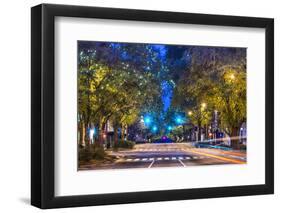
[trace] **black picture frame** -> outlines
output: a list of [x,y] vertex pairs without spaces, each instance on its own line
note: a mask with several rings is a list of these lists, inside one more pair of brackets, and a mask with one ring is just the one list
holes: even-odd
[[[175,200],[237,196],[268,194],[274,193],[274,20],[269,18],[262,18],[231,16],[155,11],[104,8],[98,7],[73,6],[46,4],[42,4],[31,8],[31,103],[31,204],[37,207],[45,209],[50,208],[70,207],[113,204],[165,201]],[[154,22],[192,24],[224,26],[251,27],[249,28],[264,28],[266,33],[265,63],[266,106],[265,143],[265,184],[259,185],[232,186],[209,188],[187,189],[122,193],[64,196],[56,197],[54,194],[55,184],[54,180],[55,174],[54,168],[55,164],[54,157],[55,111],[54,58],[55,60],[54,33],[54,21],[57,16],[69,17],[92,18]]]

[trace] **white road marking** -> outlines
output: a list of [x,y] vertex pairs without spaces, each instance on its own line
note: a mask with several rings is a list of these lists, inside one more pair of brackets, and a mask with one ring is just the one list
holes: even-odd
[[167,160],[171,159],[168,157],[163,158],[166,160]]
[[133,160],[135,161],[139,161],[141,159],[137,158],[135,159]]
[[126,161],[132,161],[134,159],[126,159]]
[[142,158],[142,161],[147,161],[149,159],[147,158]]
[[157,158],[157,160],[162,160],[162,158]]
[[197,156],[193,156],[193,159],[197,159],[198,157]]
[[179,160],[183,160],[183,157],[178,157]]
[[153,160],[149,166],[147,167],[150,168],[151,168],[155,161],[154,162],[154,158]]
[[182,167],[186,167],[186,166],[180,159],[178,161],[184,166]]
[[150,161],[154,161],[154,158],[149,158]]
[[172,157],[172,160],[177,160],[177,158],[176,157]]
[[185,159],[190,159],[190,157],[185,157]]

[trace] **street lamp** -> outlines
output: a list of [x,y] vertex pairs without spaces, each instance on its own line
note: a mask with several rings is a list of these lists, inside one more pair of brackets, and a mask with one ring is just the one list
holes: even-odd
[[152,121],[150,116],[148,115],[144,117],[144,122],[146,126],[149,126],[150,125]]
[[206,107],[207,106],[206,103],[203,102],[201,105],[201,109],[204,110]]
[[192,115],[192,111],[189,111],[188,114],[190,117]]
[[183,123],[183,119],[179,116],[178,115],[175,119],[176,123],[178,124],[182,124]]

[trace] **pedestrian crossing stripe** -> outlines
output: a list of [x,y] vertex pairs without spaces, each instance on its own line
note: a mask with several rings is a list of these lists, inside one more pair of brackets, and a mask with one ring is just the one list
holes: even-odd
[[178,156],[176,157],[165,157],[149,158],[128,158],[125,160],[129,162],[134,161],[145,161],[143,162],[150,161],[155,161],[153,160],[159,161],[166,160],[164,161],[169,160],[188,160],[199,159],[210,158],[207,156],[195,156],[191,157],[187,156],[183,157],[185,156]]
[[185,151],[185,149],[180,149],[176,148],[178,149],[172,148],[168,148],[164,149],[137,149],[137,151],[143,152],[147,152],[152,151],[150,152],[157,151],[161,152],[174,151]]

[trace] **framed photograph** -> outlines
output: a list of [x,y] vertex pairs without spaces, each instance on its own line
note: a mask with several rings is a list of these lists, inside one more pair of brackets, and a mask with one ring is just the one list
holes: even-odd
[[268,194],[273,194],[274,188],[274,20],[269,18],[260,18],[123,9],[42,4],[31,8],[31,39],[32,43],[31,90],[32,99],[31,178],[31,204],[40,208],[52,208],[175,200]]

